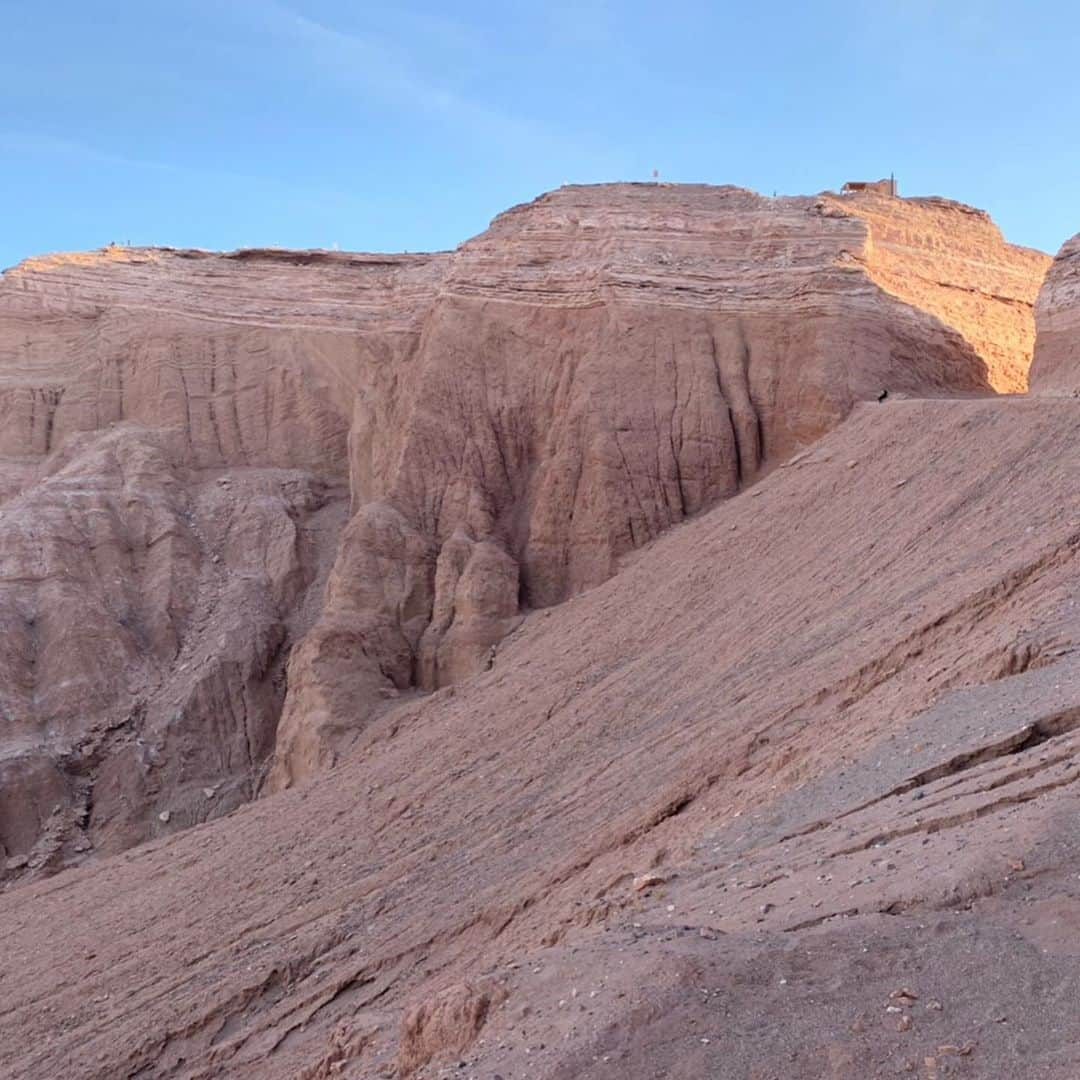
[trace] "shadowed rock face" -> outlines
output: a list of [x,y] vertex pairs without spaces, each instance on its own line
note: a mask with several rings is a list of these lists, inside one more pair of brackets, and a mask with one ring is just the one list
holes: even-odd
[[449,255],[381,256],[253,251],[230,254],[125,249],[31,260],[4,275],[0,288],[0,532],[0,615],[9,631],[0,647],[0,765],[8,778],[0,834],[13,873],[51,868],[222,813],[269,782],[276,790],[310,775],[409,688],[437,689],[482,669],[525,611],[558,603],[610,577],[624,555],[745,486],[838,423],[856,403],[881,392],[924,396],[1022,389],[1032,344],[1031,306],[1048,260],[1005,244],[984,214],[941,200],[899,200],[870,195],[769,200],[734,188],[607,185],[565,188],[499,216],[488,231]]
[[1031,371],[1032,392],[1043,394],[1080,394],[1080,234],[1064,245],[1053,263],[1039,296],[1036,311],[1038,343]]
[[5,722],[0,750],[0,853],[8,870],[45,872],[68,864],[90,850],[106,853],[227,811],[254,796],[274,742],[284,691],[284,660],[305,625],[305,602],[319,576],[318,532],[342,517],[344,498],[304,471],[250,469],[215,477],[179,467],[176,448],[164,434],[124,422],[102,433],[75,434],[48,461],[38,482],[0,506],[0,714]]
[[0,814],[0,864],[17,874],[41,873],[224,813],[256,795],[273,749],[285,690],[285,661],[316,616],[342,524],[348,515],[348,436],[357,389],[367,379],[390,399],[398,365],[414,346],[439,273],[440,257],[377,257],[255,252],[222,257],[199,252],[107,250],[102,253],[34,259],[5,274],[0,289],[0,619],[5,631],[0,651],[0,771],[5,795]]

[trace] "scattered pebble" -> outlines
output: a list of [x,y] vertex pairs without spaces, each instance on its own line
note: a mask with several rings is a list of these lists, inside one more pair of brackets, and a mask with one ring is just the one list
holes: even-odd
[[641,891],[664,884],[667,880],[664,876],[653,873],[647,873],[636,876],[633,880],[633,887],[634,891]]
[[968,1042],[960,1046],[948,1044],[938,1046],[937,1050],[938,1054],[951,1054],[961,1056],[967,1056],[971,1054],[975,1047],[974,1042]]

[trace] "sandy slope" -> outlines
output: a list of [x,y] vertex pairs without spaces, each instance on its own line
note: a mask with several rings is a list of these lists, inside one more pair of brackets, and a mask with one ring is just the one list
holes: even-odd
[[492,669],[422,700],[408,700],[369,726],[350,758],[318,782],[245,807],[226,818],[0,897],[0,1069],[12,1077],[386,1076],[402,1035],[400,1066],[479,1077],[867,1077],[871,1076],[1074,1077],[1080,1072],[1076,929],[1080,923],[1076,817],[1080,699],[1076,557],[1080,544],[1080,403],[1050,398],[869,404],[791,465],[636,554],[613,579],[564,605],[534,614],[498,650]]

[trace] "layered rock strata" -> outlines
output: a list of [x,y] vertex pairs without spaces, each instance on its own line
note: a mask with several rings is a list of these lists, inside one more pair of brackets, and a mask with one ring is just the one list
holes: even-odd
[[902,200],[872,195],[771,200],[732,188],[621,185],[563,189],[505,214],[452,256],[414,357],[415,394],[400,451],[388,470],[378,403],[360,394],[351,435],[353,499],[358,511],[347,528],[321,621],[290,661],[290,688],[273,775],[273,786],[282,787],[334,760],[341,731],[356,730],[378,695],[415,685],[434,689],[484,665],[519,611],[557,603],[611,576],[620,557],[692,514],[734,493],[835,425],[857,401],[888,391],[918,396],[1022,389],[1033,343],[1031,307],[1048,262],[1044,255],[1007,245],[985,214],[945,200]]
[[1080,395],[1080,234],[1064,245],[1054,261],[1038,299],[1036,314],[1038,333],[1037,346],[1031,372],[1033,393]]

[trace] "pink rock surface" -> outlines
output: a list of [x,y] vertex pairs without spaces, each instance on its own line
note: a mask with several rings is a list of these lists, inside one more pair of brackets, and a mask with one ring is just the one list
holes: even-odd
[[1037,303],[1038,346],[1032,368],[1032,391],[1039,394],[1080,395],[1080,235],[1064,245],[1052,265]]
[[[856,402],[881,393],[927,395],[1023,388],[1033,340],[1031,307],[1048,262],[1045,256],[1005,244],[985,214],[942,200],[905,201],[872,195],[771,200],[734,188],[602,185],[565,188],[501,215],[485,233],[455,251],[411,362],[414,394],[403,441],[362,396],[351,435],[353,492],[358,511],[346,530],[322,619],[290,661],[290,686],[271,783],[281,788],[334,761],[343,738],[380,704],[372,689],[439,686],[472,670],[506,631],[515,612],[557,603],[608,578],[626,553],[744,486],[839,422]],[[499,552],[500,571],[488,575],[486,611],[458,602],[460,546],[480,543]],[[393,431],[393,454],[382,444]]]

